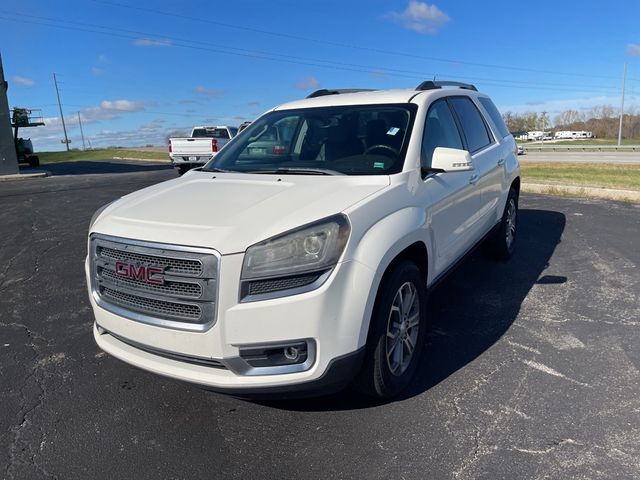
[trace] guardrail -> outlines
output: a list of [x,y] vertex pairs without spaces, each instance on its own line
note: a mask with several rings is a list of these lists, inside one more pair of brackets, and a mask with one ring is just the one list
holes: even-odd
[[631,152],[636,151],[640,151],[640,145],[604,145],[594,144],[572,145],[539,144],[518,144],[524,147],[528,151],[607,151],[619,151],[623,152],[626,151]]

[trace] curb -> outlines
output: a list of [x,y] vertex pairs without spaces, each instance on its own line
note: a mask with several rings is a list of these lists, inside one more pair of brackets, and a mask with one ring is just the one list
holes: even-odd
[[554,184],[528,183],[524,182],[521,189],[526,192],[533,193],[557,195],[568,195],[594,199],[615,200],[636,203],[640,203],[640,191],[616,189],[599,187],[583,186]]
[[141,161],[152,162],[161,163],[170,163],[166,158],[162,159],[142,158],[126,157],[122,157],[114,156],[116,157],[112,157],[112,159],[116,160],[120,160]]
[[11,181],[18,181],[27,180],[35,178],[43,178],[49,176],[49,172],[45,171],[38,172],[22,173],[16,174],[4,175],[0,175],[0,182]]

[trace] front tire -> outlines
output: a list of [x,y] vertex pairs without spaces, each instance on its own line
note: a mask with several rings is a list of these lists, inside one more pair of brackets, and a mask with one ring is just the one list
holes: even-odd
[[426,304],[427,298],[426,281],[416,264],[410,261],[403,261],[394,267],[381,284],[372,317],[364,365],[356,384],[363,393],[382,399],[394,397],[407,387],[415,374],[422,353],[426,329]]

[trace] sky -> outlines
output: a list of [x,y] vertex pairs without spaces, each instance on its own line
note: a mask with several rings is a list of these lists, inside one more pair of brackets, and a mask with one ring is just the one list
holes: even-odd
[[234,125],[253,119],[278,104],[303,97],[318,88],[413,88],[426,79],[469,81],[491,96],[502,112],[547,111],[551,117],[565,109],[585,110],[594,105],[610,104],[619,109],[624,63],[628,63],[626,106],[640,106],[640,3],[636,0],[596,1],[471,1],[439,0],[435,2],[374,0],[361,1],[239,0],[230,1],[108,0],[23,0],[0,5],[0,50],[9,87],[9,106],[41,109],[47,125],[21,132],[32,139],[36,150],[61,150],[63,134],[53,81],[55,72],[72,149],[82,147],[78,118],[82,119],[87,147],[164,145],[169,136],[187,135],[193,125]]

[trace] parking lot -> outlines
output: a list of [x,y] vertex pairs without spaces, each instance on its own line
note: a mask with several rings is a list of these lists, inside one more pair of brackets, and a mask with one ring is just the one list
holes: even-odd
[[166,164],[123,162],[88,162],[79,169],[56,164],[51,178],[0,184],[2,238],[0,263],[0,479],[69,479],[324,478],[485,479],[552,478],[640,478],[640,205],[531,195],[522,195],[518,251],[508,264],[492,263],[480,248],[431,294],[429,343],[418,375],[408,393],[390,403],[375,403],[348,391],[328,398],[278,402],[251,402],[216,394],[139,371],[99,351],[91,335],[92,318],[83,271],[89,218],[100,205],[132,191],[176,176]]

